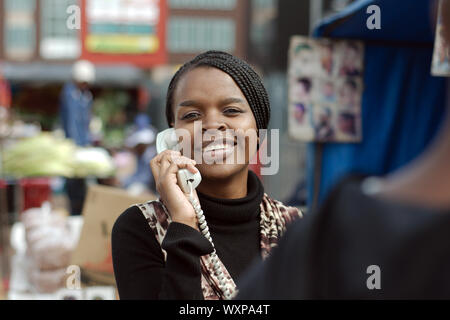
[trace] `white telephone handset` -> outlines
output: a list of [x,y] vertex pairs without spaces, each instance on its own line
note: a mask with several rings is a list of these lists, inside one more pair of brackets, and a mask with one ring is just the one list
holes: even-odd
[[[189,194],[191,191],[191,186],[194,190],[201,182],[201,178],[200,171],[194,174],[186,169],[180,169],[177,174],[178,185],[179,185],[183,192]],[[173,150],[178,146],[178,140],[176,136],[175,131],[172,127],[159,133],[157,136],[156,146],[158,154],[168,149]]]
[[[202,233],[211,243],[214,248],[214,245],[205,218],[203,211],[198,201],[193,194],[194,189],[200,184],[201,180],[200,171],[194,174],[186,169],[180,169],[177,173],[177,181],[182,191],[189,195],[189,200],[193,207],[197,216],[199,227]],[[159,133],[157,136],[156,146],[158,154],[168,149],[172,150],[176,150],[178,145],[178,140],[176,136],[175,129],[169,128]],[[225,299],[232,299],[233,297],[230,289],[226,286],[224,274],[220,267],[218,258],[215,247],[213,253],[210,254],[209,258],[214,270],[216,276],[219,281],[219,286]]]

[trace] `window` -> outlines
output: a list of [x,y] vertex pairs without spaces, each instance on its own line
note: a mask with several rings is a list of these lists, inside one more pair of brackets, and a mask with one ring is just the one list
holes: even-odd
[[4,34],[4,40],[5,54],[9,59],[16,60],[27,60],[31,58],[34,53],[36,33],[34,20],[34,16],[36,8],[36,4],[35,0],[5,0],[4,4],[5,11]]
[[230,52],[235,51],[235,25],[233,20],[229,19],[196,18],[192,17],[173,17],[169,20],[168,37],[168,48],[171,53],[196,53],[202,51],[215,49]]
[[170,8],[175,9],[196,9],[217,10],[233,10],[236,6],[236,0],[170,0],[169,2]]
[[35,0],[5,0],[5,10],[8,11],[22,11],[31,12],[35,10]]
[[41,32],[40,53],[43,58],[48,59],[72,59],[80,56],[81,50],[78,38],[78,30],[69,29],[66,24],[69,14],[66,12],[68,7],[72,5],[78,4],[78,0],[40,0]]

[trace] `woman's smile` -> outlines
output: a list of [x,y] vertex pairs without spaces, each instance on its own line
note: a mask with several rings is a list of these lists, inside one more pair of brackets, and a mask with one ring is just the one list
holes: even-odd
[[229,157],[234,154],[237,143],[236,143],[235,139],[227,138],[217,138],[212,141],[203,141],[202,148],[202,157],[205,161],[210,162],[211,160],[220,161],[225,161]]

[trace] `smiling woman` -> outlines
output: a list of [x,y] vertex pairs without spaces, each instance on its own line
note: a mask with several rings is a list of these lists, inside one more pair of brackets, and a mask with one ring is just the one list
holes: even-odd
[[[288,224],[302,215],[296,208],[287,207],[265,194],[261,181],[249,168],[249,161],[256,153],[263,137],[259,135],[261,129],[267,129],[270,115],[269,99],[261,80],[254,70],[245,62],[224,52],[210,51],[198,56],[184,65],[173,77],[167,94],[166,113],[169,126],[189,133],[191,152],[187,153],[168,150],[162,152],[150,162],[160,197],[160,201],[154,201],[130,207],[118,218],[113,229],[112,237],[114,272],[121,299],[223,299],[227,297],[220,284],[225,281],[227,289],[233,294],[237,292],[235,281],[255,259],[265,258],[285,231]],[[196,213],[187,196],[177,185],[176,171],[186,168],[192,172],[200,171],[202,180],[193,195],[201,204],[215,247],[199,232]],[[214,250],[219,258],[219,264],[212,265],[208,258]],[[239,152],[245,155],[243,161],[237,161]],[[256,138],[250,139],[248,133],[253,131]],[[193,161],[196,154],[204,161]],[[207,158],[226,160],[209,162]],[[238,143],[243,140],[247,143]]]
[[[256,122],[249,104],[241,91],[230,76],[224,72],[215,68],[199,67],[184,75],[179,81],[173,97],[174,116],[171,120],[171,125],[178,129],[185,129],[189,131],[192,137],[197,137],[201,132],[195,132],[194,125],[197,120],[201,123],[203,132],[210,130],[215,136],[216,140],[221,141],[228,136],[225,132],[236,132],[240,129],[245,132],[249,130],[257,131]],[[245,164],[235,161],[225,164],[199,164],[198,167],[206,182],[197,188],[200,192],[211,195],[218,195],[222,197],[239,198],[246,195],[246,184],[239,184],[227,190],[218,180],[244,179],[247,174],[248,162],[256,151],[256,145],[246,146],[241,147],[247,147]],[[216,155],[211,153],[219,151],[203,148],[203,159]],[[207,148],[211,145],[212,141],[206,141]]]

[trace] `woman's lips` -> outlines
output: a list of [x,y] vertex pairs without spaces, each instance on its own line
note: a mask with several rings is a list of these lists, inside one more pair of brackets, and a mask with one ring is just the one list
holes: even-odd
[[213,141],[209,140],[204,140],[202,143],[202,149],[204,150],[209,147],[211,147],[217,145],[228,145],[232,146],[236,145],[236,140],[231,138],[227,138],[223,137],[225,138],[217,138],[214,140]]
[[235,140],[227,139],[217,139],[213,142],[209,141],[204,141],[202,151],[204,159],[209,160],[209,159],[214,160],[221,160],[226,158],[231,155],[234,151],[236,144]]

